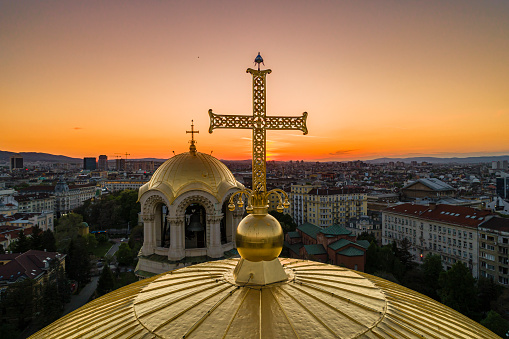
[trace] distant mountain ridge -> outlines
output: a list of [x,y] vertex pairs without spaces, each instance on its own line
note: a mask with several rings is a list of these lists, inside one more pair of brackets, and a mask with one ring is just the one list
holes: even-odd
[[[504,155],[502,156],[490,156],[468,157],[461,158],[459,157],[441,158],[435,157],[422,157],[400,158],[379,158],[371,160],[366,160],[363,162],[376,164],[401,161],[409,164],[412,161],[417,161],[418,163],[425,162],[440,164],[455,163],[459,164],[478,163],[489,163],[493,161],[501,161],[505,160],[509,161],[509,155]],[[8,162],[11,155],[19,154],[24,158],[24,162],[66,162],[70,162],[74,163],[83,161],[83,158],[74,158],[62,155],[56,155],[38,152],[18,152],[0,151],[0,162]],[[128,161],[165,161],[168,159],[150,158],[140,158],[136,159],[128,159]],[[221,161],[242,162],[249,162],[252,160],[233,160],[221,159]],[[109,161],[116,161],[110,158]],[[311,163],[315,161],[307,161]]]
[[459,157],[442,158],[434,157],[423,157],[401,158],[381,158],[370,160],[364,161],[367,163],[372,163],[376,164],[401,161],[407,163],[409,163],[413,161],[417,161],[418,163],[425,162],[440,164],[455,163],[459,164],[478,163],[489,163],[493,161],[502,161],[506,160],[509,161],[509,155],[505,155],[501,156],[490,156],[468,157],[461,158]]
[[56,162],[67,163],[71,162],[74,163],[83,161],[83,159],[78,158],[74,158],[61,155],[55,155],[46,153],[34,152],[18,152],[0,151],[0,162],[8,162],[10,157],[18,154],[22,156],[25,162],[35,162],[39,161],[44,162]]

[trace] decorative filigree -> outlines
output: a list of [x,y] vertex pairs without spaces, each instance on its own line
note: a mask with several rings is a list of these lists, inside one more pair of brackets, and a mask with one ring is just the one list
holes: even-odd
[[302,116],[298,117],[282,116],[268,116],[255,120],[254,116],[236,115],[222,115],[216,114],[209,110],[210,123],[209,132],[210,134],[215,129],[219,128],[242,129],[264,128],[268,130],[299,130],[306,134],[308,133],[306,125],[307,112],[304,112]]
[[185,219],[184,221],[184,217],[173,217],[167,216],[167,219],[171,226],[172,225],[179,226],[184,225]]
[[155,219],[155,215],[151,214],[145,214],[141,215],[141,216],[144,222],[151,222]]
[[214,214],[214,205],[206,198],[202,196],[198,195],[194,195],[184,199],[178,206],[176,211],[176,215],[179,216],[183,216],[185,213],[186,208],[192,203],[196,203],[200,204],[205,207],[205,208],[207,215],[211,215]]
[[163,204],[165,203],[164,199],[160,196],[155,194],[151,196],[144,202],[143,207],[143,214],[145,215],[149,215],[154,213],[155,207],[159,204]]
[[[249,189],[244,189],[233,194],[230,198],[228,207],[230,211],[236,211],[236,205],[242,208],[244,204],[243,197],[244,195],[248,200],[248,204],[246,207],[246,211],[250,214],[253,210],[254,205],[253,202],[257,200],[253,191]],[[267,192],[263,192],[261,195],[262,199],[261,199],[263,206],[259,207],[269,207],[265,205],[270,195],[276,195],[279,201],[279,203],[276,208],[277,211],[281,213],[283,212],[285,208],[289,208],[290,204],[288,198],[288,196],[286,192],[280,189],[274,189]],[[234,198],[238,195],[239,197],[236,202]]]
[[[261,207],[266,205],[266,130],[301,130],[304,134],[308,133],[306,125],[307,114],[305,111],[301,117],[270,116],[266,117],[266,75],[271,73],[271,70],[261,70],[248,69],[247,72],[253,75],[253,116],[235,115],[218,115],[209,110],[210,124],[209,133],[218,128],[245,129],[252,129],[253,151],[252,169],[253,173],[253,178],[252,191],[249,190],[241,191],[250,196],[250,202],[247,207],[257,206]],[[285,192],[284,193],[286,203],[288,200]],[[233,200],[230,197],[230,205]]]
[[218,215],[208,216],[207,219],[207,224],[213,224],[218,223],[223,219],[223,215],[221,214],[222,215]]

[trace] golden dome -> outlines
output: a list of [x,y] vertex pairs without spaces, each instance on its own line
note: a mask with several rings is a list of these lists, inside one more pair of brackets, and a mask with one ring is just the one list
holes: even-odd
[[391,282],[370,275],[340,267],[316,262],[291,259],[280,259],[288,276],[288,281],[262,286],[246,286],[234,284],[233,271],[239,260],[231,259],[205,263],[168,272],[134,283],[95,300],[56,321],[31,337],[36,338],[278,338],[431,338],[499,338],[495,334],[472,320],[445,306],[423,295]]
[[161,165],[152,176],[151,180],[139,189],[139,198],[149,190],[155,190],[159,191],[165,195],[171,205],[175,198],[188,191],[195,190],[201,190],[209,193],[216,197],[221,203],[225,195],[231,188],[238,188],[243,190],[244,186],[238,182],[228,168],[221,162],[213,156],[195,151],[191,149],[191,151],[179,154],[171,158]]

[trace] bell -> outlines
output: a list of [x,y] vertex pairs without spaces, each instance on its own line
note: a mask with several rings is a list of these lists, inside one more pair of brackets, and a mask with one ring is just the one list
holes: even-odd
[[190,223],[187,228],[187,231],[198,232],[203,231],[204,229],[203,225],[200,222],[200,218],[199,214],[195,213],[191,215],[190,219]]

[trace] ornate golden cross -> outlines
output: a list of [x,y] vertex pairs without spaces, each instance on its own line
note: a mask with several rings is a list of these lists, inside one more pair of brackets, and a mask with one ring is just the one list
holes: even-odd
[[196,151],[196,147],[195,144],[194,135],[195,133],[199,133],[199,131],[194,131],[194,122],[192,119],[191,130],[192,131],[186,131],[186,133],[191,133],[192,137],[191,141],[189,142],[191,143],[190,150],[193,155]]
[[[270,69],[264,70],[256,70],[249,68],[246,72],[252,74],[253,80],[253,116],[235,115],[219,115],[214,113],[209,109],[210,122],[209,133],[218,128],[247,129],[252,129],[253,149],[252,170],[253,174],[252,181],[253,206],[256,207],[266,206],[266,130],[301,130],[306,135],[308,131],[306,125],[307,112],[304,112],[302,116],[297,117],[281,116],[266,116],[266,75],[272,72]],[[261,63],[257,59],[254,62]]]

